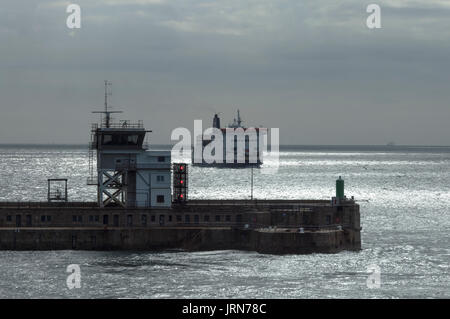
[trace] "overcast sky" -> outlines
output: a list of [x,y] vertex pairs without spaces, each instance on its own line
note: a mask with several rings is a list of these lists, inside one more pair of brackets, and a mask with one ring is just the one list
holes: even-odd
[[[88,143],[90,123],[98,119],[91,111],[103,107],[103,79],[113,82],[111,104],[125,111],[123,119],[143,119],[154,143],[169,143],[171,131],[178,126],[193,129],[193,119],[204,119],[204,125],[211,125],[214,112],[221,112],[223,125],[231,121],[238,107],[247,126],[279,127],[281,144],[385,144],[392,141],[398,144],[450,145],[450,0],[391,0],[387,1],[333,0],[74,0],[81,8],[81,29],[71,30],[66,27],[66,1],[1,0],[0,8],[0,143]],[[371,2],[381,5],[382,29],[368,29],[366,8]]]

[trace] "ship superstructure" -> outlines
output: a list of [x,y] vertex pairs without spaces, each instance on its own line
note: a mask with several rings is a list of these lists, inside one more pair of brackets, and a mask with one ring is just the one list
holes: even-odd
[[202,147],[202,158],[199,160],[193,156],[193,165],[215,167],[235,168],[260,167],[263,163],[263,147],[264,138],[267,133],[267,129],[259,127],[257,128],[252,127],[248,128],[242,125],[243,121],[241,118],[239,109],[237,112],[237,116],[227,127],[222,128],[220,124],[220,116],[216,113],[213,118],[213,128],[219,130],[222,134],[222,156],[220,160],[211,162],[204,157],[205,149],[216,137],[203,135],[198,137],[201,141],[199,143]]

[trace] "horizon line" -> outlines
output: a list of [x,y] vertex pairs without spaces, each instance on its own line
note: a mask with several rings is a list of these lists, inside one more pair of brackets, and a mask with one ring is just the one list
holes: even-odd
[[[391,148],[400,147],[442,147],[440,148],[450,147],[450,145],[444,145],[422,144],[396,144],[392,145],[386,144],[280,144],[279,147],[309,147],[313,146],[326,147],[351,147],[363,146],[365,147],[370,146],[374,146],[393,147]],[[90,143],[28,143],[0,143],[0,146],[88,146]],[[149,145],[160,146],[173,146],[177,143],[171,144],[162,144],[157,143]],[[272,144],[268,144],[269,147]]]

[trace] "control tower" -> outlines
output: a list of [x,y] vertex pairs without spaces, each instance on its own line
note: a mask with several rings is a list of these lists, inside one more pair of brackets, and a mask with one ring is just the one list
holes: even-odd
[[[92,125],[89,153],[89,166],[90,176],[88,180],[88,185],[96,185],[99,207],[115,206],[124,207],[171,207],[171,151],[158,151],[148,150],[144,142],[147,131],[144,127],[142,121],[134,122],[122,120],[114,123],[110,115],[122,111],[112,111],[108,109],[108,88],[111,82],[105,81],[105,95],[104,110],[93,112],[102,114],[101,123]],[[96,151],[96,172],[94,172],[94,155]]]

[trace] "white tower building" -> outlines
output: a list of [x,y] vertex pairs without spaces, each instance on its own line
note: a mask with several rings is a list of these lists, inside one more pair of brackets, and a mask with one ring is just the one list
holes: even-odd
[[[103,118],[100,124],[93,124],[90,148],[89,165],[91,177],[87,180],[89,185],[97,185],[98,203],[100,207],[112,206],[133,207],[170,207],[172,202],[171,189],[171,152],[147,150],[148,146],[144,145],[145,134],[152,131],[145,131],[142,120],[135,123],[127,121],[112,122],[110,115],[120,111],[109,111],[107,101],[107,88],[109,83],[105,80],[105,110],[96,113],[103,113]],[[97,176],[94,176],[93,157],[96,150],[97,160]]]

